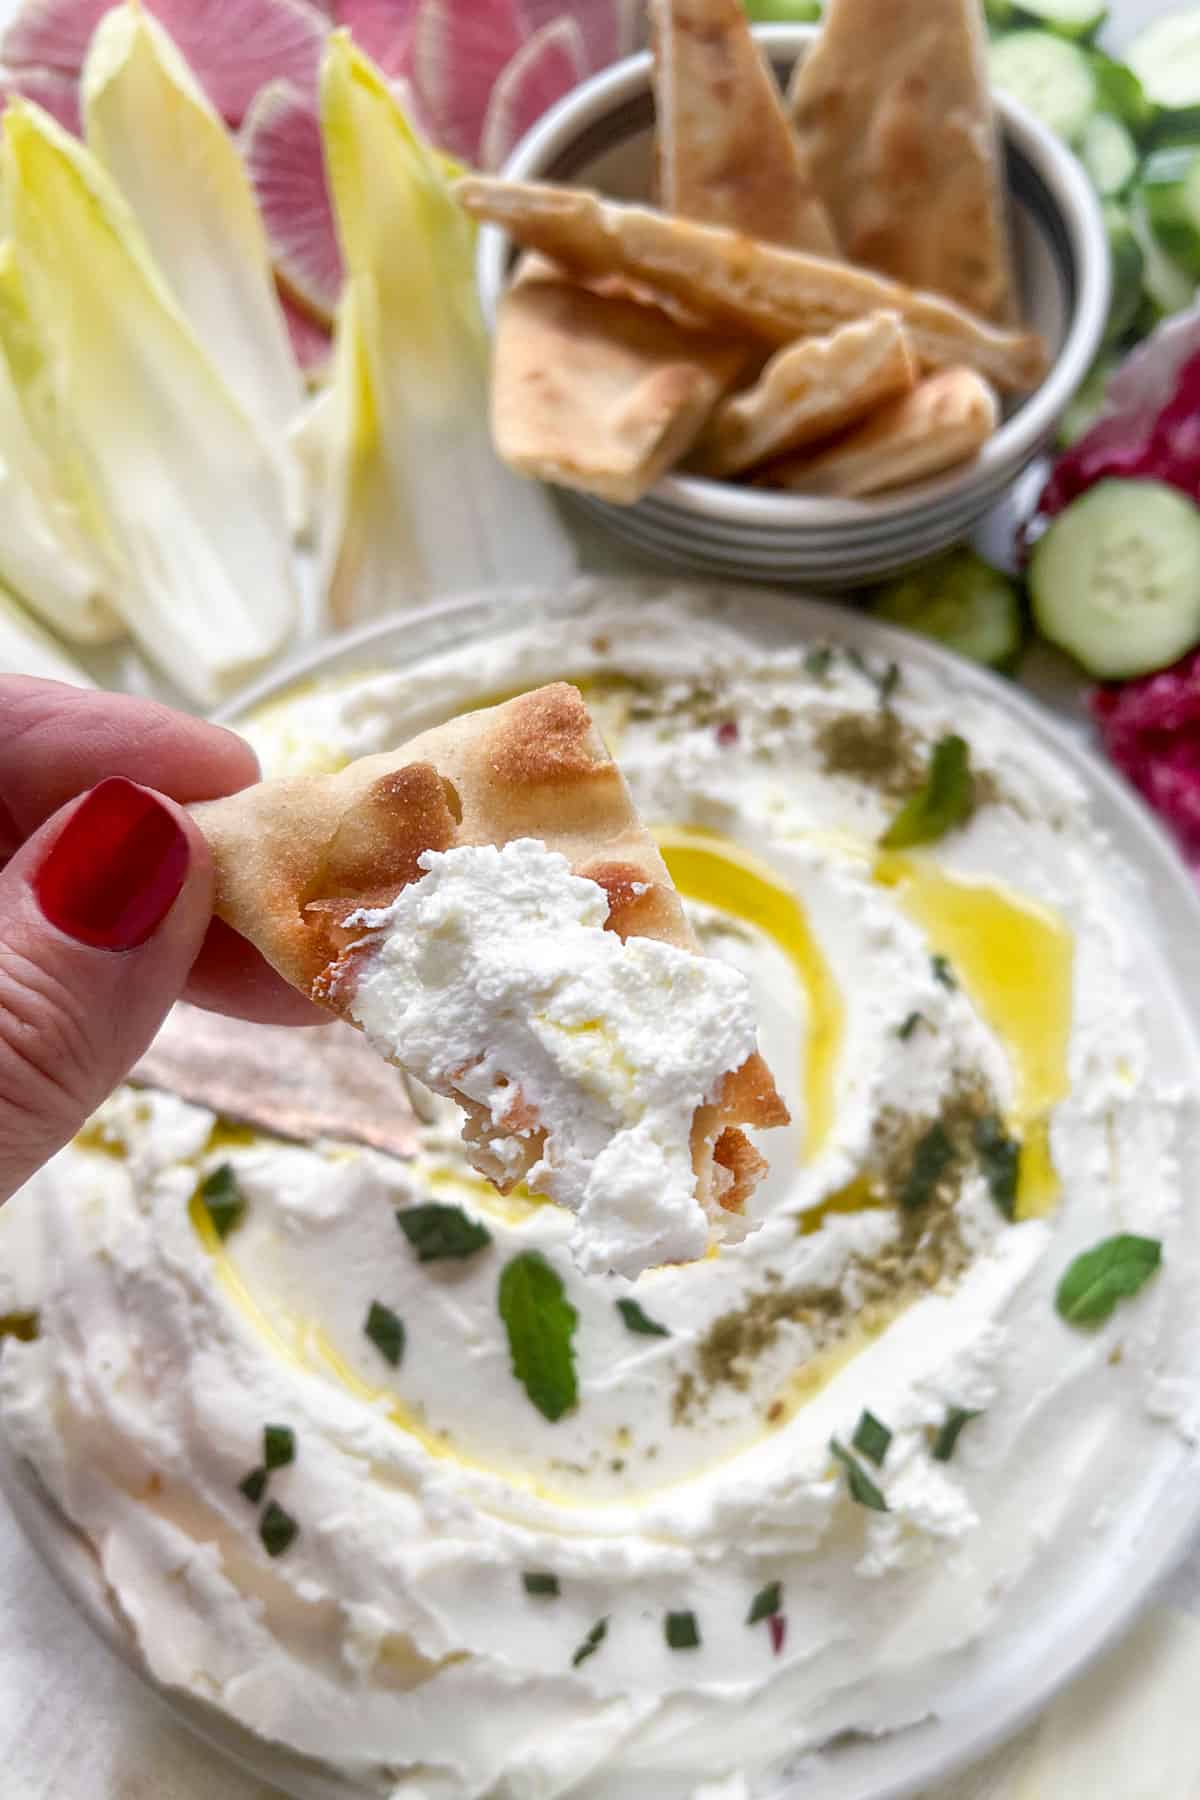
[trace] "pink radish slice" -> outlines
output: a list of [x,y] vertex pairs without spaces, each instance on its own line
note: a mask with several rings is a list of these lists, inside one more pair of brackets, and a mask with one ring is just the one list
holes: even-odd
[[568,19],[578,27],[583,39],[587,72],[597,72],[635,48],[638,0],[521,0],[521,11],[530,34],[539,32],[547,25],[559,19]]
[[53,69],[29,68],[14,70],[0,67],[0,106],[6,105],[9,99],[18,96],[34,101],[41,106],[66,130],[77,136],[82,135],[77,82],[71,77]]
[[544,26],[514,57],[496,81],[486,115],[480,146],[480,162],[485,169],[499,169],[528,130],[553,104],[587,76],[586,50],[581,30],[574,20],[562,17]]
[[419,0],[332,0],[331,11],[335,24],[349,28],[355,41],[388,76],[395,76],[406,72]]
[[321,319],[332,322],[343,280],[343,270],[326,178],[319,120],[314,101],[284,80],[271,83],[255,98],[241,132],[241,148],[268,235],[275,268],[291,290]]
[[330,331],[290,294],[285,284],[277,283],[278,292],[293,351],[298,365],[307,378],[313,381],[319,380],[326,372],[332,350],[332,337]]
[[[258,90],[275,77],[289,79],[304,91],[314,91],[327,19],[305,0],[143,0],[147,8],[167,29],[215,107],[230,124],[239,124]],[[78,76],[97,22],[111,8],[112,0],[27,0],[0,40],[0,60],[13,68],[35,65]]]
[[413,33],[410,76],[422,116],[427,120],[434,143],[469,162],[477,162],[485,118],[495,82],[525,42],[526,35],[517,0],[420,0]]

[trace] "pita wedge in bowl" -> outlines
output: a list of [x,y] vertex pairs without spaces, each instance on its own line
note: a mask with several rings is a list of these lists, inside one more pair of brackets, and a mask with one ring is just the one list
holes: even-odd
[[384,1056],[463,1108],[463,1137],[477,1170],[505,1193],[521,1182],[577,1213],[573,1247],[581,1266],[632,1275],[651,1265],[703,1256],[716,1237],[744,1235],[743,1207],[767,1166],[742,1129],[786,1124],[788,1112],[759,1053],[749,987],[739,972],[702,955],[663,862],[577,690],[562,682],[449,721],[393,753],[362,759],[336,774],[274,780],[193,809],[217,865],[217,914],[253,943],[293,985],[356,1026]]
[[[574,489],[574,503],[642,553],[705,573],[846,587],[877,579],[945,547],[971,529],[1053,436],[1060,414],[1097,354],[1107,315],[1108,254],[1097,199],[1071,155],[1008,96],[989,93],[978,56],[982,0],[901,0],[894,14],[878,0],[830,0],[821,26],[750,28],[738,0],[651,0],[651,50],[588,81],[531,132],[499,177],[467,177],[459,200],[481,226],[477,271],[486,315],[499,321],[493,380],[506,401],[499,453],[523,471]],[[855,473],[831,477],[824,459],[852,431],[895,431],[894,406],[934,375],[971,371],[970,429],[952,435],[939,425],[927,456],[865,459]],[[507,331],[524,304],[539,311],[544,368],[582,336],[599,363],[610,328],[594,296],[623,300],[620,354],[610,346],[612,407],[587,410],[581,374],[540,377],[555,404],[517,420],[510,404],[529,372],[534,334]],[[679,347],[701,340],[744,351],[733,377],[701,380]],[[503,299],[531,257],[555,284],[553,335],[545,329],[549,303]],[[612,444],[632,423],[637,450],[622,461]],[[794,464],[786,488],[763,480],[783,462]],[[656,335],[632,324],[638,307],[656,319]],[[936,59],[927,54],[933,16],[939,21]],[[917,67],[900,16],[923,51]]]

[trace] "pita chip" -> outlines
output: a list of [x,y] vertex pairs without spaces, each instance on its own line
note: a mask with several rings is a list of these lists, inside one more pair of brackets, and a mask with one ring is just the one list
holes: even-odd
[[757,242],[723,227],[697,225],[646,207],[609,201],[587,190],[470,175],[454,191],[469,215],[502,227],[517,243],[546,255],[586,282],[616,276],[661,294],[716,327],[781,346],[799,338],[830,333],[840,325],[881,310],[899,313],[921,366],[931,369],[967,365],[1004,390],[1028,391],[1046,371],[1046,348],[1037,333],[999,328],[938,295],[908,288],[861,268]]
[[867,421],[815,453],[781,460],[765,469],[756,484],[810,494],[850,498],[864,497],[927,479],[968,460],[980,450],[999,423],[999,408],[991,387],[970,369],[948,369],[924,380],[911,393],[880,408]]
[[[623,939],[649,937],[701,955],[660,854],[636,814],[623,778],[606,750],[578,690],[560,682],[448,722],[423,734],[398,751],[356,761],[339,773],[272,780],[191,810],[214,855],[217,914],[245,937],[295,986],[353,1024],[355,990],[377,945],[360,911],[383,908],[426,873],[419,860],[425,852],[535,838],[565,857],[574,873],[600,885],[610,906],[606,926]],[[698,1198],[714,1218],[740,1211],[766,1166],[739,1126],[784,1124],[788,1114],[762,1058],[755,1051],[694,1113],[689,1144]],[[520,1088],[522,1069],[504,1072],[514,1093],[503,1119],[457,1084],[471,1080],[466,1066],[438,1087],[464,1107],[467,1150],[479,1171],[507,1192],[539,1161],[546,1135]],[[403,1064],[403,1044],[390,1059]]]
[[717,334],[689,330],[656,307],[588,290],[537,259],[523,269],[500,303],[494,348],[492,399],[493,434],[499,456],[520,473],[593,494],[617,504],[633,504],[688,453],[721,396],[729,389],[747,358],[746,349]]
[[775,354],[753,386],[718,404],[688,465],[692,471],[718,480],[738,475],[765,462],[789,454],[804,445],[827,438],[862,419],[877,406],[911,390],[917,381],[917,366],[898,314],[878,313],[842,327],[827,337],[806,339]]
[[981,0],[830,0],[819,40],[797,70],[789,100],[801,149],[829,212],[840,247],[849,259],[913,286],[935,291],[996,322],[1010,323],[1018,316],[1002,153],[987,74],[985,28]]
[[825,207],[819,197],[770,68],[756,44],[741,0],[650,0],[656,98],[659,202],[666,212],[701,222],[726,226],[763,240],[835,258],[838,249]]

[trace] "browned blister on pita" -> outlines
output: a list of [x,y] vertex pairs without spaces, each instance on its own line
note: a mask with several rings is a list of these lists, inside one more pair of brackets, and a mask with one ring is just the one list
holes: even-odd
[[650,0],[657,121],[656,152],[659,202],[666,212],[705,223],[726,226],[763,240],[834,257],[839,247],[768,63],[755,43],[741,0]]
[[532,259],[504,296],[498,314],[494,350],[492,409],[493,438],[502,459],[521,473],[623,504],[635,503],[691,449],[719,399],[729,388],[747,359],[747,349],[718,334],[690,330],[658,308],[587,290],[539,259]]
[[927,479],[959,465],[976,455],[997,427],[999,412],[996,396],[988,384],[970,369],[950,369],[925,379],[911,393],[880,408],[867,421],[816,452],[792,457],[770,465],[756,480],[760,485],[819,495],[850,498],[864,497]]
[[820,36],[797,70],[790,99],[798,142],[831,216],[841,250],[851,260],[911,285],[944,294],[989,320],[1008,324],[1018,316],[1002,154],[987,73],[985,21],[979,0],[830,0]]
[[917,381],[917,365],[898,314],[880,313],[848,325],[825,337],[806,339],[775,354],[753,386],[722,401],[713,413],[688,464],[692,471],[715,479],[733,477],[850,427],[884,402],[910,391]]
[[[362,759],[336,774],[278,778],[191,810],[214,855],[217,915],[252,942],[288,981],[352,1023],[351,1004],[364,930],[346,922],[363,908],[383,908],[422,874],[423,853],[536,838],[564,856],[575,874],[598,883],[609,900],[607,927],[622,937],[651,937],[701,955],[661,855],[637,815],[622,775],[603,744],[578,690],[560,682],[435,727],[394,752]],[[764,1062],[757,1054],[727,1076],[712,1106],[698,1108],[691,1137],[699,1200],[739,1212],[761,1172],[760,1160],[738,1127],[780,1125],[789,1117]],[[538,1159],[538,1137],[523,1139],[524,1167],[500,1166],[489,1152],[488,1122],[479,1107],[451,1085],[446,1090],[469,1114],[464,1134],[480,1172],[510,1188]]]
[[966,364],[1004,390],[1027,391],[1046,371],[1046,346],[1036,333],[999,328],[938,295],[908,288],[864,269],[750,240],[735,231],[673,218],[647,207],[612,202],[586,190],[473,176],[456,184],[459,201],[473,217],[501,226],[522,246],[541,252],[584,280],[617,275],[664,294],[720,329],[779,346],[803,337],[829,333],[841,325],[883,310],[899,314],[921,365],[932,370]]

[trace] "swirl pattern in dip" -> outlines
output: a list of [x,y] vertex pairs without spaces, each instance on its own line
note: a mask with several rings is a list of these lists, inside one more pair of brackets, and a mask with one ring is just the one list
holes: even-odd
[[[571,1218],[530,1195],[501,1200],[464,1166],[449,1119],[427,1126],[411,1162],[332,1142],[300,1147],[260,1137],[172,1097],[126,1088],[3,1216],[0,1313],[38,1319],[0,1358],[0,1395],[7,1432],[97,1549],[111,1594],[155,1677],[217,1704],[253,1730],[347,1772],[369,1793],[422,1800],[569,1795],[604,1800],[769,1792],[780,1766],[852,1729],[876,1734],[936,1714],[956,1681],[1079,1588],[1111,1518],[1143,1508],[1193,1430],[1194,1205],[1180,1168],[1194,1141],[1195,1059],[1141,925],[1143,901],[1092,822],[1075,778],[998,709],[914,670],[823,647],[759,648],[729,610],[662,596],[623,603],[585,595],[554,618],[443,654],[420,669],[308,691],[250,725],[268,772],[326,766],[401,742],[439,715],[557,675],[581,680],[710,949],[754,981],[765,1052],[796,1121],[766,1145],[773,1170],[753,1203],[758,1230],[700,1263],[651,1270],[637,1282],[581,1275],[566,1252]],[[546,1260],[577,1316],[571,1341],[578,1402],[553,1420],[514,1371],[497,1299],[504,1270],[532,1250]],[[1162,1241],[1163,1270],[1099,1330],[1074,1330],[1055,1313],[1055,1286],[1076,1253],[1121,1230]],[[921,851],[881,854],[881,835],[947,731],[969,742],[978,802],[968,825]],[[488,1236],[466,1254],[423,1262],[395,1214],[431,1200],[458,1208]],[[246,1212],[222,1239],[197,1194],[202,1178],[228,1163]],[[291,1431],[295,1457],[245,1496],[269,1424]],[[298,1531],[274,1556],[263,1536],[263,1504],[274,1502]],[[372,1307],[387,1309],[392,1333],[366,1330]]]

